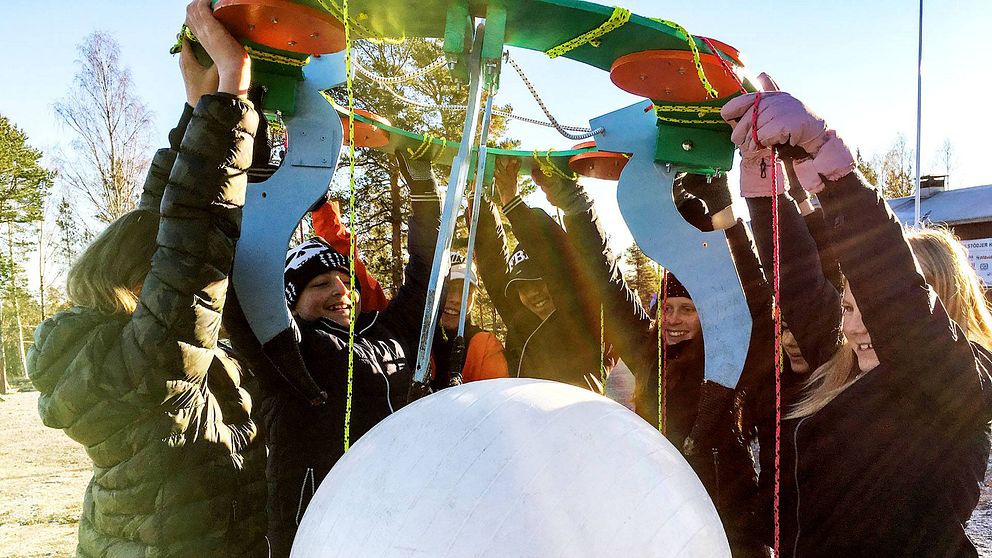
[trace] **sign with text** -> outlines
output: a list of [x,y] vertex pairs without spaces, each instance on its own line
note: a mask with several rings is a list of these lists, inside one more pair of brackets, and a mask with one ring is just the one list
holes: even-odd
[[983,238],[985,239],[961,240],[968,252],[969,262],[976,271],[985,284],[986,288],[992,287],[992,238]]

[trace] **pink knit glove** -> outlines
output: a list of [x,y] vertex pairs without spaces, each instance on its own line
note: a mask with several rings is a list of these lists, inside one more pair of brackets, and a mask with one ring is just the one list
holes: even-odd
[[[742,158],[740,176],[740,195],[745,198],[768,197],[772,196],[773,167],[771,166],[772,154],[772,148],[762,150],[742,153]],[[776,160],[776,195],[783,194],[785,187],[786,179],[785,168],[780,160]]]
[[[732,140],[740,149],[744,157],[767,146],[779,146],[788,145],[801,148],[813,158],[808,161],[796,161],[795,169],[802,185],[808,190],[815,193],[823,190],[823,184],[818,175],[822,175],[830,180],[836,180],[850,173],[854,168],[854,161],[850,151],[833,131],[829,133],[823,120],[787,92],[762,92],[756,120],[754,116],[755,93],[743,95],[728,102],[721,111],[721,116],[733,126]],[[755,142],[755,135],[760,145]]]

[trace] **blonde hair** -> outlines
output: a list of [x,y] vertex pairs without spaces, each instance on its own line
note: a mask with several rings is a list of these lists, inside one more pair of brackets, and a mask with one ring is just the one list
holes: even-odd
[[[968,340],[992,350],[992,313],[984,296],[982,282],[968,262],[967,253],[957,238],[946,227],[930,227],[908,230],[905,235],[926,281],[936,292],[951,319],[963,329]],[[784,418],[791,419],[812,415],[824,407],[861,377],[855,366],[854,352],[850,342],[844,339],[839,349],[829,360],[814,371],[804,385],[804,394]]]
[[140,289],[151,267],[151,259],[157,245],[158,216],[148,211],[134,210],[122,216],[110,224],[84,251],[70,269],[67,280],[68,297],[72,305],[89,308],[108,314],[133,313],[137,306]]

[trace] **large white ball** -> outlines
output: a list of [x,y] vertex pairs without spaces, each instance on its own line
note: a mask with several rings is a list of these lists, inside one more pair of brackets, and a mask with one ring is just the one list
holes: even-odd
[[340,557],[591,557],[730,557],[729,547],[720,520],[702,484],[677,450],[650,425],[617,403],[583,389],[550,381],[507,379],[476,382],[444,390],[405,407],[372,429],[340,460],[320,486],[301,523],[292,552],[293,558]]

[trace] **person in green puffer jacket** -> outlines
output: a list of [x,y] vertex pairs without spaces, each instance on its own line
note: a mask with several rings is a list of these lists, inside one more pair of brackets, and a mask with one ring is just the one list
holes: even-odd
[[251,415],[251,400],[243,385],[248,371],[217,342],[237,238],[258,116],[246,97],[251,64],[243,49],[211,15],[209,0],[195,0],[187,9],[187,23],[216,64],[203,69],[185,45],[180,60],[190,104],[179,127],[170,134],[171,148],[156,153],[138,208],[115,221],[87,249],[69,273],[68,292],[74,306],[39,325],[28,363],[30,379],[40,392],[39,412],[46,426],[64,430],[69,437],[84,446],[93,463],[93,477],[85,491],[76,555],[86,557],[178,557],[267,556],[265,504],[265,452]]

